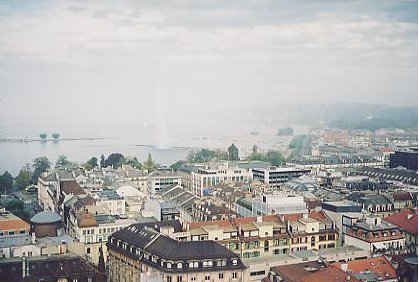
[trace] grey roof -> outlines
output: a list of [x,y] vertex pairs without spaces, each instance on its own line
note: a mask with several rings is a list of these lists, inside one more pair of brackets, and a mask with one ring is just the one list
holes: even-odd
[[[174,272],[201,271],[212,271],[234,269],[244,269],[246,268],[241,261],[238,255],[214,241],[190,241],[180,242],[161,234],[153,229],[142,226],[138,224],[135,224],[116,232],[108,239],[107,247],[121,253],[127,256],[131,257],[155,268],[162,268],[166,271]],[[162,264],[150,261],[141,255],[137,254],[135,248],[139,248],[142,252],[146,252],[158,257],[158,260],[183,261],[185,266],[179,269],[175,268],[165,268]],[[192,260],[205,260],[207,259],[226,259],[226,266],[222,267],[215,264],[211,267],[205,267],[190,269],[185,265]],[[129,248],[123,248],[119,240],[129,245]],[[237,262],[233,264],[233,259]]]
[[51,223],[55,223],[61,221],[61,218],[57,213],[49,211],[44,211],[34,215],[31,219],[31,222],[36,223],[44,224]]

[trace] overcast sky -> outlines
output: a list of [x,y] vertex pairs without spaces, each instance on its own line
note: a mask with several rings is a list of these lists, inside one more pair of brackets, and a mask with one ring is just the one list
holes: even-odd
[[127,1],[122,3],[115,1],[55,1],[0,1],[0,53],[1,57],[0,122],[23,121],[45,121],[59,116],[65,119],[89,119],[126,116],[139,119],[165,112],[197,112],[230,107],[238,108],[255,104],[302,102],[318,103],[361,102],[417,106],[418,92],[417,1],[384,1],[172,1],[147,1]]

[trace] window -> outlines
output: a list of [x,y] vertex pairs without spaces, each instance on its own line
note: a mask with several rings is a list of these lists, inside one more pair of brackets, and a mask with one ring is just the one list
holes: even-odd
[[233,272],[232,274],[232,278],[235,279],[237,279],[237,272]]
[[210,281],[210,274],[205,274],[205,281]]
[[25,234],[25,230],[21,230],[20,229],[19,234]]
[[16,233],[13,231],[9,231],[8,234],[10,235],[14,235]]
[[182,275],[178,275],[177,278],[177,282],[182,282],[183,280],[181,279],[183,279]]
[[224,277],[224,273],[219,273],[219,279],[223,279]]
[[203,263],[203,267],[212,267],[213,265],[213,261],[204,261]]
[[[167,268],[171,268],[172,267],[172,263],[168,262],[167,264]],[[153,258],[154,258],[154,257],[153,256]]]
[[196,281],[196,277],[194,276],[192,276],[190,280],[191,282]]
[[89,246],[86,250],[86,253],[89,254],[91,253],[91,250]]
[[180,262],[178,263],[177,264],[177,268],[180,269],[183,267],[182,263]]
[[189,262],[189,268],[198,268],[198,262]]
[[233,259],[232,262],[233,265],[237,265],[238,261],[235,259]]
[[171,276],[167,276],[166,281],[168,282],[172,282],[172,277]]
[[217,266],[226,266],[227,262],[226,260],[218,260],[217,262]]

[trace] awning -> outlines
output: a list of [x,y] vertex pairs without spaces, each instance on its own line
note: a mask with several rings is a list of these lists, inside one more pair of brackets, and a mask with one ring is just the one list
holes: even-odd
[[378,243],[374,243],[373,246],[377,249],[381,250],[382,249],[386,249],[386,245],[385,247],[384,243],[380,242],[376,242]]

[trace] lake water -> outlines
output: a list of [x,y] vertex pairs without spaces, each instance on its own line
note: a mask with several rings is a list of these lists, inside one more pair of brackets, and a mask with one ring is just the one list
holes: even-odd
[[95,156],[99,159],[102,153],[106,156],[114,152],[119,152],[127,156],[136,156],[142,163],[147,157],[150,152],[155,162],[167,166],[181,159],[185,159],[190,149],[184,148],[159,148],[155,147],[141,146],[119,139],[101,139],[97,140],[78,140],[51,142],[8,143],[0,143],[0,171],[9,171],[12,175],[16,175],[22,166],[27,163],[31,163],[34,158],[41,156],[46,156],[54,164],[59,155],[66,155],[69,160],[79,163],[85,163],[90,157]]

